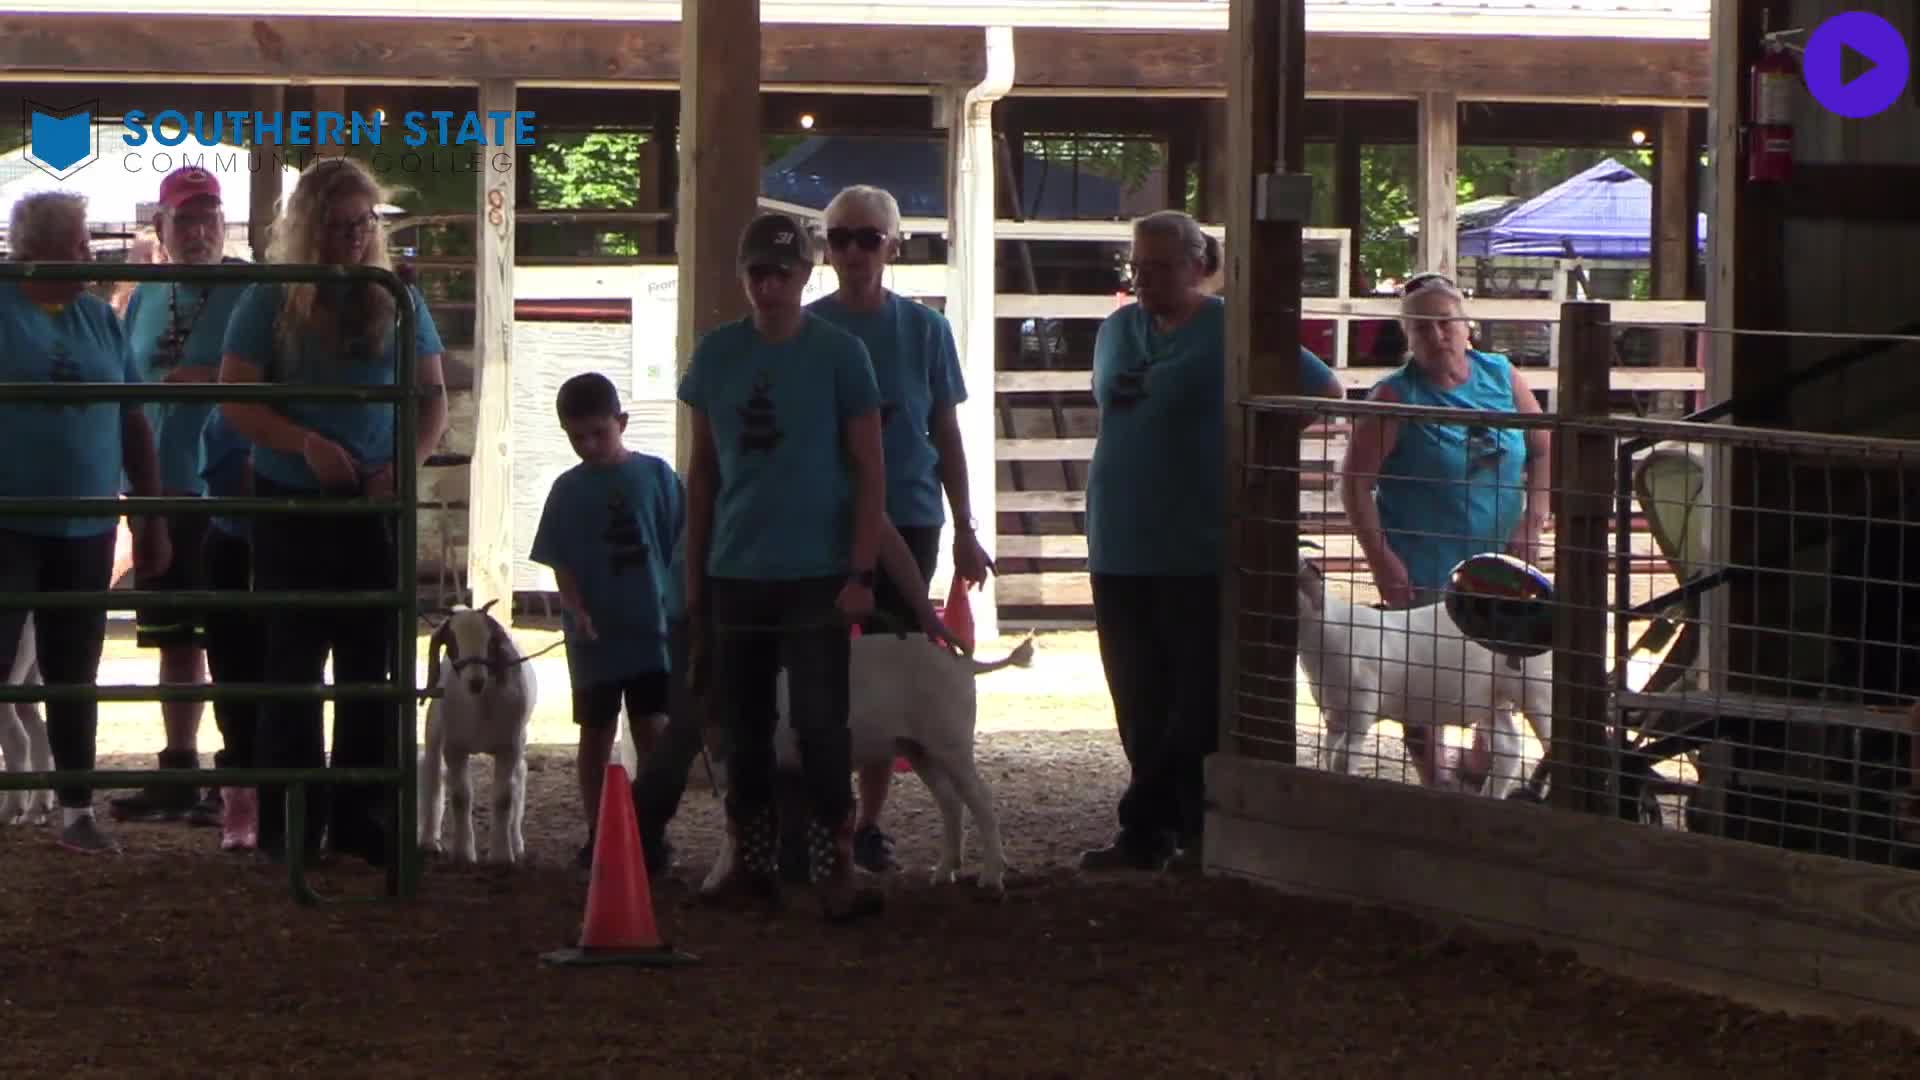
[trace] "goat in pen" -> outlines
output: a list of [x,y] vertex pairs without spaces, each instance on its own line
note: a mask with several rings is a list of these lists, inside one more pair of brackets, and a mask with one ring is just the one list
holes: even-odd
[[1498,655],[1465,636],[1441,602],[1400,611],[1355,604],[1330,594],[1322,571],[1303,555],[1298,568],[1299,609],[1297,651],[1325,723],[1320,763],[1335,773],[1347,773],[1353,745],[1366,737],[1385,714],[1404,726],[1428,728],[1427,753],[1437,759],[1444,727],[1490,728],[1491,762],[1482,793],[1505,799],[1521,788],[1527,772],[1523,762],[1524,734],[1514,713],[1523,713],[1543,747],[1551,738],[1552,654],[1517,661]]

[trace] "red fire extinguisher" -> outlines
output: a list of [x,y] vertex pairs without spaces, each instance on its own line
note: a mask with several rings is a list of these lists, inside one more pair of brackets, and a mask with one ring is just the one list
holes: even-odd
[[1800,80],[1798,66],[1787,46],[1769,36],[1763,43],[1763,54],[1751,70],[1751,120],[1747,134],[1747,180],[1756,183],[1781,183],[1790,179],[1793,159],[1793,136],[1791,122],[1791,105],[1794,85]]

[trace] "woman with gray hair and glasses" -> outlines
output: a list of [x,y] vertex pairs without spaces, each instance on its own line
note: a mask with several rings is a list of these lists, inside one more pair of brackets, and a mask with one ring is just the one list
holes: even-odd
[[[8,453],[0,454],[0,496],[48,499],[111,498],[121,494],[123,474],[137,497],[158,496],[159,476],[153,434],[145,410],[136,402],[13,402],[0,406],[0,427]],[[0,383],[141,383],[143,376],[109,302],[90,293],[84,280],[16,280],[0,282]],[[12,592],[105,592],[115,560],[117,517],[72,515],[0,517],[0,590]],[[97,678],[106,626],[103,608],[46,606],[0,609],[0,671],[11,670],[29,614],[33,617],[34,644],[43,680],[49,685],[93,685]],[[13,207],[8,235],[13,261],[78,263],[92,260],[86,202],[70,192],[46,191],[26,195]],[[93,769],[99,704],[94,699],[60,698],[46,704],[48,742],[55,768],[63,772]],[[55,792],[62,809],[60,845],[83,854],[113,850],[118,846],[95,825],[91,787],[66,785]],[[163,573],[172,559],[170,542],[163,515],[143,515],[132,520],[136,565],[142,576]]]
[[[1137,302],[1121,307],[1104,321],[1096,339],[1092,388],[1101,418],[1087,483],[1089,566],[1100,650],[1131,779],[1118,807],[1119,831],[1110,845],[1083,854],[1081,866],[1088,869],[1158,869],[1177,853],[1197,859],[1204,813],[1202,762],[1216,748],[1220,650],[1219,593],[1225,548],[1225,303],[1203,289],[1221,265],[1219,246],[1185,213],[1162,210],[1135,223],[1131,262]],[[1303,349],[1300,356],[1303,393],[1339,398],[1344,390],[1323,363]]]
[[[1340,487],[1343,505],[1385,607],[1404,608],[1439,602],[1452,568],[1467,557],[1502,550],[1533,563],[1549,511],[1550,435],[1544,428],[1414,421],[1370,415],[1357,417],[1341,469]],[[1471,349],[1463,294],[1447,276],[1428,272],[1410,278],[1402,290],[1401,311],[1412,353],[1407,362],[1374,386],[1368,400],[1499,413],[1540,413],[1542,408],[1521,371],[1505,356]],[[1433,783],[1435,745],[1423,730],[1408,732],[1408,747],[1423,784]]]

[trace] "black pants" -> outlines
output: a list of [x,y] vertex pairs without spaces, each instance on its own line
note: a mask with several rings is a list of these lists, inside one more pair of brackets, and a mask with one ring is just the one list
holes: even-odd
[[[862,633],[913,633],[918,627],[917,605],[882,569],[877,573],[874,595],[874,607],[877,617],[871,617],[863,623]],[[941,529],[937,526],[905,526],[897,528],[913,557],[924,582],[930,582],[937,567]]]
[[1217,749],[1220,646],[1218,576],[1137,576],[1094,574],[1091,579],[1099,646],[1121,739],[1132,776],[1117,810],[1123,843],[1163,848],[1169,841],[1192,844],[1200,837],[1204,821],[1204,759]]
[[776,679],[782,667],[788,675],[789,721],[795,732],[813,820],[837,831],[852,810],[849,662],[849,627],[838,617],[836,600],[847,579],[836,576],[796,581],[756,581],[713,579],[710,586],[714,641],[712,687],[728,742],[728,816],[736,821],[749,820],[774,807]]
[[[0,530],[0,591],[105,591],[110,585],[117,531],[110,528],[95,537],[63,538]],[[57,607],[32,608],[38,664],[44,684],[51,686],[96,685],[106,626],[106,610]],[[95,766],[98,706],[94,700],[66,699],[46,702],[47,738],[56,770],[92,770]],[[0,609],[0,673],[10,671],[29,610],[24,608]],[[60,787],[55,793],[63,808],[80,809],[91,805],[92,789],[84,786]]]
[[665,733],[657,740],[631,786],[643,849],[651,868],[658,868],[664,848],[666,830],[683,800],[690,771],[703,746],[706,712],[703,700],[696,700],[687,687],[686,670],[689,647],[689,623],[684,619],[674,619],[669,626],[670,665],[668,675],[667,706],[669,722]]
[[[267,667],[267,620],[259,610],[210,609],[202,616],[209,678],[216,684],[265,683]],[[213,704],[216,723],[223,739],[223,748],[215,757],[215,767],[225,769],[258,767],[257,736],[263,705],[259,701],[238,702],[228,701]],[[203,549],[204,581],[211,590],[249,591],[253,574],[252,546],[249,541],[212,526],[206,530]]]
[[[254,591],[301,590],[345,591],[393,589],[396,585],[397,561],[388,523],[376,514],[331,515],[258,516],[253,522]],[[386,609],[329,609],[276,606],[266,614],[266,678],[272,683],[305,686],[323,685],[326,661],[332,653],[335,683],[381,683],[391,679],[390,660],[396,627],[393,613]],[[316,852],[322,829],[328,829],[334,849],[365,852],[384,843],[375,819],[378,785],[322,785],[310,787],[306,847]],[[319,768],[328,765],[324,744],[323,702],[274,702],[263,706],[256,747],[261,768]],[[396,705],[379,701],[345,700],[334,703],[334,735],[331,764],[333,768],[377,768],[397,765],[398,717]],[[260,786],[259,846],[267,852],[282,852],[286,843],[285,785]],[[256,476],[256,493],[262,497],[317,496],[291,490]]]

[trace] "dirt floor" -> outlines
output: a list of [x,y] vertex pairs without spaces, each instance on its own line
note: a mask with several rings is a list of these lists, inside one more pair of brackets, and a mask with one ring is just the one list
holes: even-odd
[[[1399,916],[1283,897],[1236,882],[1167,876],[1081,877],[1069,868],[1075,853],[1106,838],[1124,773],[1089,635],[1046,635],[1034,669],[999,673],[982,682],[980,759],[999,806],[1014,873],[1003,901],[965,885],[930,889],[922,874],[935,857],[939,818],[917,780],[900,778],[887,816],[908,872],[888,879],[889,911],[877,924],[829,929],[802,892],[775,921],[687,908],[682,890],[663,883],[655,901],[665,934],[702,963],[673,971],[546,969],[538,959],[578,931],[585,882],[565,864],[583,837],[563,695],[550,694],[535,726],[527,834],[533,865],[519,871],[433,867],[417,901],[305,909],[291,903],[284,872],[218,852],[212,831],[180,825],[115,827],[125,852],[91,859],[60,852],[47,829],[0,829],[0,1004],[7,1009],[7,1058],[74,1076],[528,1074],[767,1076],[1168,1075],[1427,1077],[1910,1076],[1920,1037],[1880,1027],[1788,1018],[1595,973],[1559,956],[1440,931]],[[148,766],[159,733],[151,709],[106,709],[103,767]],[[720,818],[712,793],[694,789],[674,829],[683,880],[704,872]],[[315,875],[328,895],[373,895],[383,878],[354,864]],[[113,683],[152,663],[116,644]],[[483,796],[490,767],[477,764],[475,794]]]

